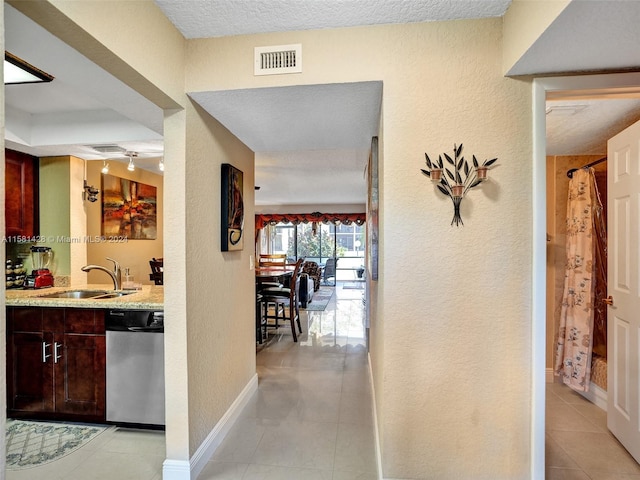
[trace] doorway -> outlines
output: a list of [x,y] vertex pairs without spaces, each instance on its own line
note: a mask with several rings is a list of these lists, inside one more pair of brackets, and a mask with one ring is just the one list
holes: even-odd
[[533,83],[533,149],[534,153],[533,186],[533,256],[532,347],[532,435],[531,440],[532,478],[544,478],[545,466],[545,427],[546,355],[546,271],[545,267],[547,255],[546,208],[546,108],[547,94],[551,92],[571,91],[603,95],[614,95],[622,91],[628,92],[633,90],[636,95],[640,90],[640,73],[597,75],[590,76],[545,78],[535,79]]

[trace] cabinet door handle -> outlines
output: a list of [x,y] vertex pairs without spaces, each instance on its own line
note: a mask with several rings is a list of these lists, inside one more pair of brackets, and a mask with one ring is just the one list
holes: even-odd
[[58,349],[63,346],[57,342],[54,342],[54,363],[58,363],[58,361],[61,357],[62,359],[62,355],[58,355]]
[[51,346],[51,344],[49,344],[43,341],[42,344],[42,363],[46,363],[47,359],[52,355],[45,353],[47,352],[47,348]]

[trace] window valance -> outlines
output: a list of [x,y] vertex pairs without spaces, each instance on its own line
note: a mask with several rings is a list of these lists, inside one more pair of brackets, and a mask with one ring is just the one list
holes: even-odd
[[320,223],[327,224],[329,223],[349,225],[355,223],[362,226],[366,220],[366,213],[351,213],[347,214],[341,213],[324,213],[316,212],[307,214],[259,214],[255,216],[255,229],[259,230],[270,224],[275,225],[278,223],[291,223],[297,225],[301,223]]

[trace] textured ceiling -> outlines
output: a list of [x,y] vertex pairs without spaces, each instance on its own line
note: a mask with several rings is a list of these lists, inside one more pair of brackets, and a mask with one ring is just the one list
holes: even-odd
[[548,101],[546,118],[547,150],[547,155],[607,155],[607,140],[623,130],[630,125],[640,120],[640,99],[636,98],[610,99],[597,99],[590,99]]
[[497,17],[503,16],[512,0],[307,0],[154,0],[185,38],[204,38],[246,34],[346,27],[368,25],[421,22],[470,18]]

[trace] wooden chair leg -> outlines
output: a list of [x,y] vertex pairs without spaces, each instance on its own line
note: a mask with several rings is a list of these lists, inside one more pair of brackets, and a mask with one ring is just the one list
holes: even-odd
[[291,326],[292,334],[294,342],[297,342],[297,336],[295,326],[295,316],[294,314],[296,309],[292,302],[289,302],[289,318]]
[[263,330],[262,301],[260,296],[258,296],[256,302],[256,335],[258,343],[262,344],[264,339],[263,334]]
[[302,331],[300,319],[300,314],[298,302],[296,300],[295,305],[295,319],[298,326],[298,329],[301,334],[302,332]]

